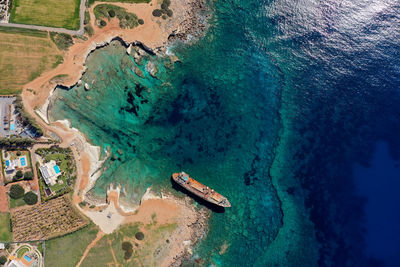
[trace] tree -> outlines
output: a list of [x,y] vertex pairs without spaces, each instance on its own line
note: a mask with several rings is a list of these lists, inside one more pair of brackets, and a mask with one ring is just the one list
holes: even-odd
[[106,21],[102,20],[100,22],[100,26],[103,27],[107,25]]
[[10,187],[10,191],[9,193],[10,197],[14,199],[18,199],[22,197],[23,197],[23,196],[25,192],[24,188],[21,186],[17,184],[15,184]]
[[141,25],[145,24],[144,23],[144,20],[142,19],[138,19],[138,23]]
[[27,171],[26,173],[25,171],[24,178],[24,179],[28,180],[32,180],[34,176],[32,172],[31,171]]
[[21,156],[21,151],[18,150],[16,153],[17,156]]
[[170,9],[169,8],[166,12],[166,14],[170,17],[174,16],[173,15],[173,11]]
[[157,17],[161,17],[162,13],[163,12],[159,9],[154,9],[152,13],[153,16]]
[[24,175],[22,171],[20,170],[17,171],[15,176],[19,179],[23,177]]
[[4,255],[0,257],[0,265],[4,265],[7,261],[7,259]]
[[34,193],[31,191],[29,192],[28,192],[24,195],[24,199],[25,203],[29,205],[33,205],[37,203],[38,199],[38,196]]
[[115,17],[115,15],[116,15],[114,10],[109,10],[108,13],[111,18]]

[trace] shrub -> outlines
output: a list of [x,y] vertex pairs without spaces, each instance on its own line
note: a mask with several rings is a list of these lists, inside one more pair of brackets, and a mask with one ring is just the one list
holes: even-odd
[[63,33],[55,33],[53,32],[49,34],[52,40],[60,50],[66,50],[74,43],[71,35]]
[[100,26],[103,27],[107,25],[106,21],[102,20],[100,20]]
[[123,242],[122,244],[122,248],[125,252],[124,257],[125,260],[127,260],[132,256],[133,248],[132,244],[129,242]]
[[161,9],[165,9],[164,10],[168,9],[168,6],[164,1],[161,5]]
[[25,191],[20,185],[16,184],[15,184],[10,187],[10,194],[9,192],[10,197],[14,199],[18,199],[22,197],[24,195]]
[[165,3],[168,7],[171,3],[171,1],[170,0],[164,0],[163,3]]
[[152,13],[152,15],[156,17],[160,17],[162,15],[162,11],[159,9],[154,9]]
[[90,36],[93,36],[94,32],[93,27],[92,29],[91,25],[86,25],[84,28],[85,32]]
[[24,175],[24,179],[28,180],[32,180],[34,176],[32,172],[30,171],[26,172]]
[[143,240],[144,238],[144,234],[142,232],[138,232],[135,234],[135,238],[138,240]]
[[17,151],[16,154],[17,156],[21,156],[21,151]]
[[116,15],[114,10],[109,10],[108,13],[111,18],[115,17],[115,15]]
[[17,171],[15,176],[19,179],[23,177],[23,172],[20,170]]
[[122,249],[125,251],[132,250],[133,247],[131,243],[129,242],[123,242],[122,245]]
[[4,255],[0,257],[0,265],[4,265],[7,261],[7,259]]
[[38,199],[38,196],[34,193],[31,191],[29,192],[28,192],[24,195],[24,199],[25,203],[29,205],[33,205],[37,203]]
[[170,9],[169,8],[166,12],[166,14],[170,17],[174,16],[173,15],[173,11]]
[[163,14],[162,19],[166,20],[168,18],[166,17],[168,16],[164,15]]
[[138,22],[141,26],[142,25],[144,24],[144,20],[143,19],[139,19]]

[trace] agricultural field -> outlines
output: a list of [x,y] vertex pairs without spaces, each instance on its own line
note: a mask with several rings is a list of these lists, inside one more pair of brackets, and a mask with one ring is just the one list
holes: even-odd
[[64,1],[56,0],[13,0],[12,7],[10,14],[10,22],[14,23],[46,26],[53,27],[70,29],[74,30],[79,28],[79,24],[80,20],[79,16],[80,0],[62,0]]
[[84,252],[86,248],[95,238],[99,230],[95,224],[92,223],[84,228],[72,233],[53,239],[46,241],[46,247],[45,266],[53,266],[74,267],[78,263]]
[[10,230],[10,214],[8,213],[0,213],[0,241],[11,241],[12,239],[12,234]]
[[41,75],[42,73],[55,67],[63,61],[62,54],[51,40],[48,33],[34,30],[17,30],[5,27],[0,27],[0,95],[13,94],[20,92],[24,84],[25,84]]
[[82,263],[82,267],[96,266],[96,263],[101,262],[105,265],[112,266],[116,265],[125,266],[157,266],[158,258],[164,256],[165,250],[168,246],[169,242],[168,238],[173,233],[177,226],[176,224],[171,224],[159,225],[155,222],[152,224],[144,226],[141,224],[130,224],[122,225],[118,230],[111,234],[105,236],[97,242],[95,246],[90,251]]
[[73,232],[82,228],[88,224],[88,220],[78,212],[67,197],[60,197],[44,203],[40,205],[32,206],[15,210],[12,210],[11,214],[13,233],[15,241],[30,240],[45,240],[53,238]]

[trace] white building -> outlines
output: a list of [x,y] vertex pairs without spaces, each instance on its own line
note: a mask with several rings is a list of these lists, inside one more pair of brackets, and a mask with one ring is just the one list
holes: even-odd
[[54,160],[51,160],[51,161],[39,167],[40,171],[45,182],[48,186],[52,186],[56,184],[57,182],[57,177],[61,175],[61,172],[59,167]]

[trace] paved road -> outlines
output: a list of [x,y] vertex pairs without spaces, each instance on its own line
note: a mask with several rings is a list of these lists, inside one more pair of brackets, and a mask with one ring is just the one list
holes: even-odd
[[34,25],[21,24],[11,23],[0,23],[0,26],[14,27],[17,28],[32,29],[44,31],[56,32],[69,34],[72,35],[83,35],[84,33],[84,23],[85,5],[85,1],[87,0],[81,0],[80,3],[80,26],[79,30],[70,30],[63,28],[50,27]]

